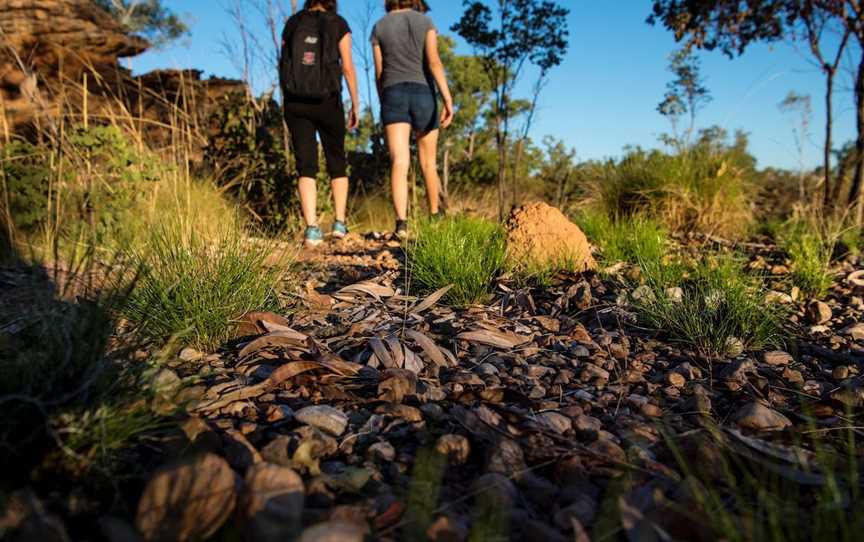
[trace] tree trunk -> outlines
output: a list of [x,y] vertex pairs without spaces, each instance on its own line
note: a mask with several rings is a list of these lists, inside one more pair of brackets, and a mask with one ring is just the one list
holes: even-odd
[[[833,95],[834,79],[836,72],[828,71],[826,78],[826,92],[825,96],[826,112],[826,132],[823,151],[824,160],[823,164],[824,172],[824,191],[823,212],[827,212],[832,205],[831,198],[832,193],[831,182],[831,160],[832,142],[833,120]],[[840,179],[836,180],[839,184]]]
[[519,201],[518,184],[519,171],[523,154],[525,138],[520,138],[517,144],[516,151],[516,155],[514,161],[514,166],[512,174],[512,183],[513,199],[512,204],[514,207],[518,205]]
[[497,174],[498,196],[498,208],[499,222],[503,223],[504,219],[505,191],[506,175],[506,140],[502,131],[502,120],[500,115],[496,115],[496,139],[498,154],[498,169]]
[[861,199],[862,191],[862,178],[864,178],[864,138],[864,54],[862,54],[857,71],[855,86],[855,95],[857,119],[856,160],[855,171],[849,195],[848,203],[856,207],[855,212],[856,224],[861,225],[864,218],[864,210]]

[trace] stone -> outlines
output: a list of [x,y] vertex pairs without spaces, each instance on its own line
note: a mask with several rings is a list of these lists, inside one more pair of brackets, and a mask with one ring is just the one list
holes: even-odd
[[501,474],[510,477],[517,477],[527,469],[522,448],[515,442],[509,439],[502,438],[493,444],[486,470],[489,472]]
[[347,428],[348,422],[348,416],[338,409],[325,405],[317,405],[303,408],[295,413],[295,421],[318,428],[334,436],[339,436],[343,434]]
[[179,358],[181,360],[188,363],[200,361],[200,360],[204,359],[205,355],[204,353],[195,349],[190,347],[187,347],[180,351]]
[[602,422],[597,418],[585,415],[579,415],[574,421],[573,425],[580,436],[587,439],[595,439],[601,430],[602,428]]
[[377,442],[368,448],[367,455],[369,458],[385,462],[392,462],[396,456],[396,449],[388,442]]
[[831,307],[825,302],[817,300],[813,300],[807,305],[806,316],[809,322],[816,325],[824,324],[832,320],[833,314]]
[[864,322],[860,323],[857,323],[847,327],[848,328],[843,329],[842,333],[847,336],[856,341],[864,341]]
[[277,542],[296,538],[301,531],[305,497],[305,491],[302,478],[292,469],[268,463],[259,463],[247,471],[244,481],[244,486],[238,504],[238,509],[241,527],[245,539],[266,542]]
[[766,364],[773,366],[784,366],[794,361],[793,357],[788,353],[784,351],[770,351],[764,353],[763,359]]
[[553,431],[559,434],[563,434],[572,429],[572,420],[566,416],[557,412],[545,412],[536,416],[538,421]]
[[235,508],[237,483],[235,474],[223,459],[213,454],[205,454],[184,462],[168,465],[159,469],[152,475],[145,488],[138,505],[135,525],[146,541],[174,541],[181,542],[209,538],[228,520]]
[[438,438],[435,447],[436,452],[448,457],[449,461],[453,464],[461,465],[466,463],[469,457],[471,449],[470,441],[465,436],[454,434],[447,434]]
[[666,374],[666,382],[670,385],[676,388],[683,388],[686,384],[686,378],[680,373],[676,371],[672,371]]
[[509,477],[498,473],[487,473],[473,480],[471,485],[469,494],[474,496],[474,499],[482,502],[493,509],[508,510],[513,507],[518,497],[518,490]]
[[508,258],[518,265],[530,268],[566,268],[573,271],[597,270],[597,264],[591,253],[591,247],[585,235],[579,227],[573,223],[558,209],[542,202],[535,202],[519,207],[512,212],[507,223],[507,246]]
[[334,520],[323,523],[307,528],[299,539],[299,542],[364,542],[368,527],[351,522]]
[[745,405],[736,413],[735,420],[739,427],[746,429],[761,431],[770,431],[783,429],[792,425],[790,420],[780,413],[773,410],[758,402],[752,402]]

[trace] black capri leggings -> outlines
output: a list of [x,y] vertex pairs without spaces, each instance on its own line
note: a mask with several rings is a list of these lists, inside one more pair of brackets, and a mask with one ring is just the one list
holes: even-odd
[[341,99],[338,95],[318,101],[287,99],[284,108],[286,122],[292,138],[292,146],[295,154],[298,173],[302,177],[315,178],[319,170],[318,149],[315,133],[319,134],[327,165],[327,171],[331,178],[347,177],[347,164],[345,152],[346,121]]

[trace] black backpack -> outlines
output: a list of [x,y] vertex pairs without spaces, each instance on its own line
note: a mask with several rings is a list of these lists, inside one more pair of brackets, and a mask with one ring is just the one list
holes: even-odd
[[[328,42],[326,28],[328,14],[313,15],[306,12],[302,12],[297,15],[296,24],[292,25],[290,19],[283,32],[283,45],[280,57],[280,82],[284,96],[315,99],[322,99],[338,93],[338,59],[333,58],[329,51],[332,48]],[[332,76],[336,73],[337,77]]]

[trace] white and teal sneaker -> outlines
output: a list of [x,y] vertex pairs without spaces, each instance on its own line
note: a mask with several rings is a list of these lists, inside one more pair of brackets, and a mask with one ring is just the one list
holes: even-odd
[[308,226],[305,231],[304,238],[304,244],[308,247],[314,247],[319,245],[323,242],[324,238],[323,234],[318,226]]
[[333,225],[331,234],[333,238],[340,239],[346,237],[348,233],[348,229],[345,223],[341,221],[335,221]]

